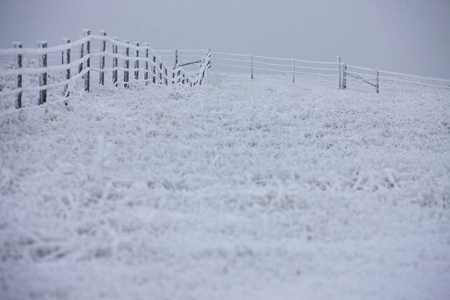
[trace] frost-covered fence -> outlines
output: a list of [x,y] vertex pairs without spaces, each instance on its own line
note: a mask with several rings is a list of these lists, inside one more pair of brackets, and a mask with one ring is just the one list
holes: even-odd
[[294,58],[282,58],[261,56],[250,54],[243,54],[220,52],[212,52],[215,67],[219,65],[223,71],[248,71],[251,79],[255,79],[256,73],[265,73],[274,74],[279,73],[288,75],[292,78],[292,82],[296,83],[296,75],[299,74],[321,77],[336,77],[339,89],[345,89],[349,87],[361,86],[364,88],[371,85],[378,94],[380,91],[380,85],[386,89],[391,87],[395,88],[402,87],[408,89],[415,89],[434,88],[450,90],[450,80],[418,76],[391,72],[380,70],[376,68],[368,68],[351,65],[342,61],[340,56],[336,61],[320,61],[302,60]]
[[46,103],[50,96],[54,97],[69,96],[71,91],[80,90],[90,91],[92,87],[93,72],[98,75],[97,84],[102,85],[109,83],[119,86],[128,87],[132,84],[155,84],[170,85],[187,84],[191,86],[201,85],[211,64],[211,51],[199,50],[197,54],[202,57],[196,62],[199,67],[196,72],[187,72],[177,61],[174,66],[170,66],[157,52],[150,48],[148,44],[132,43],[125,41],[121,42],[116,38],[107,36],[106,31],[100,31],[100,35],[92,35],[89,30],[84,30],[84,37],[72,42],[64,37],[64,44],[58,46],[48,47],[47,42],[38,42],[38,48],[24,48],[20,42],[14,42],[14,48],[8,49],[0,49],[0,61],[8,63],[0,68],[0,107],[7,109],[13,107],[20,108],[27,105]]
[[254,79],[256,72],[279,73],[290,74],[292,77],[292,82],[295,83],[296,79],[296,74],[305,74],[318,76],[333,77],[338,73],[338,64],[335,62],[328,62],[316,61],[302,60],[294,58],[282,58],[261,56],[250,54],[242,54],[219,52],[212,52],[213,55],[214,65],[224,67],[225,70],[232,70],[237,69],[244,70],[248,70],[252,79]]
[[341,66],[342,74],[343,88],[347,87],[349,79],[353,79],[352,84],[356,85],[360,82],[373,86],[378,94],[380,91],[380,85],[382,84],[383,89],[395,88],[393,89],[403,88],[409,90],[418,90],[418,91],[426,89],[441,90],[450,90],[450,80],[406,74],[362,67],[351,65],[344,62]]

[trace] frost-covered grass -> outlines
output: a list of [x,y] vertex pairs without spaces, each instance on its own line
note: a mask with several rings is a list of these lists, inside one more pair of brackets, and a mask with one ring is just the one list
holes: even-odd
[[148,86],[127,90],[96,86],[92,93],[70,98],[67,107],[62,101],[0,116],[0,299],[172,299],[447,299],[450,295],[450,125],[450,96],[448,92],[399,90],[378,95],[369,89],[338,90],[334,81],[299,78],[294,86],[283,76],[258,76],[253,82],[245,75],[212,73],[206,85],[197,88]]

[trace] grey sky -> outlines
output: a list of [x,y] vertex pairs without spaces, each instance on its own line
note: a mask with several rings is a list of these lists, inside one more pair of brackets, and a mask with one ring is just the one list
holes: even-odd
[[133,41],[148,42],[153,49],[204,49],[209,48],[213,50],[318,60],[335,60],[338,54],[351,64],[388,70],[437,77],[450,78],[450,0],[312,0],[308,1],[272,0],[232,0],[226,1],[200,0],[184,1],[162,0],[108,0],[0,0],[0,48],[10,47],[12,41],[19,40],[27,47],[35,47],[37,40],[47,40],[50,46],[60,44],[62,37],[76,38],[81,35],[81,28],[88,28],[95,32],[104,28],[109,35]]

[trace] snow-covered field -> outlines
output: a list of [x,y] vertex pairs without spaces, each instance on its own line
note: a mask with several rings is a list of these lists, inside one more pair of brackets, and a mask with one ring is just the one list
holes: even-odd
[[206,84],[197,88],[148,86],[128,90],[97,86],[91,93],[72,97],[67,106],[59,102],[0,116],[0,299],[68,299],[72,300],[217,299],[366,299],[450,299],[450,92],[396,90],[378,95],[370,88],[337,90],[337,79],[313,81],[317,78],[300,77],[294,86],[286,76],[259,75],[252,82],[247,75],[211,73]]

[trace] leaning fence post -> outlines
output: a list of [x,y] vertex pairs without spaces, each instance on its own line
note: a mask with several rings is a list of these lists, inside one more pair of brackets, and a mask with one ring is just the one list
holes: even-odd
[[[102,50],[103,54],[100,59],[100,70],[102,70],[105,68],[105,62],[106,58],[105,54],[106,50],[106,31],[102,30],[100,30],[100,34],[103,38],[102,45]],[[102,71],[99,74],[99,83],[102,85],[104,85],[105,73]]]
[[[66,70],[66,80],[70,80],[71,75],[70,64],[71,60],[70,53],[71,51],[69,47],[65,52],[65,58],[67,66],[68,66]],[[64,95],[67,97],[69,97],[70,93],[69,89],[69,85],[68,83],[64,85]],[[63,40],[68,44],[70,43],[70,39],[64,38]]]
[[[44,88],[47,84],[47,72],[45,71],[39,74],[39,86]],[[47,68],[47,53],[45,52],[40,56],[39,63],[39,68]],[[40,90],[39,97],[39,104],[43,104],[46,102],[47,98],[47,91],[45,88]],[[43,49],[47,49],[47,42],[41,41],[42,42],[38,42],[38,46]]]
[[[137,82],[139,79],[139,51],[137,48],[135,54],[136,57],[134,65],[135,72],[134,73],[134,77]],[[139,42],[135,42],[135,46],[138,47],[140,46]]]
[[296,69],[295,58],[292,58],[293,66],[293,84],[295,84],[295,77]]
[[144,44],[144,45],[146,48],[145,59],[145,71],[146,69],[144,76],[145,85],[148,85],[149,83],[148,79],[149,77],[149,48],[149,44]]
[[[22,73],[19,73],[17,77],[17,88],[18,90],[16,108],[21,108],[22,106]],[[22,69],[22,55],[20,52],[17,54],[16,61],[16,69]],[[22,43],[20,42],[14,42],[13,44],[15,48],[20,49],[22,48]]]
[[[117,88],[118,84],[117,82],[118,80],[118,48],[117,44],[113,43],[112,45],[113,57],[113,66],[112,79],[113,83]],[[113,38],[114,42],[117,42],[118,39],[115,37]]]
[[[90,39],[88,39],[88,40],[86,43],[86,54],[88,58],[87,57],[86,63],[86,67],[87,71],[85,75],[85,91],[88,92],[90,91]],[[84,35],[87,37],[91,35],[91,31],[87,29],[84,29]]]
[[379,70],[377,67],[376,72],[376,89],[378,95],[379,93]]
[[343,70],[343,74],[342,89],[346,89],[347,87],[347,62],[345,62],[344,65]]
[[[128,85],[129,79],[129,70],[128,72],[129,66],[129,53],[130,48],[127,46],[126,50],[126,54],[127,58],[124,61],[124,69],[125,67],[124,74],[124,87],[127,88],[129,87],[129,83]],[[129,41],[123,41],[127,44],[129,44]]]
[[337,56],[338,60],[338,69],[339,85],[339,89],[342,89],[342,73],[341,58],[340,56]]
[[250,54],[251,58],[251,79],[254,79],[254,72],[253,68],[254,70],[253,54]]

